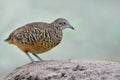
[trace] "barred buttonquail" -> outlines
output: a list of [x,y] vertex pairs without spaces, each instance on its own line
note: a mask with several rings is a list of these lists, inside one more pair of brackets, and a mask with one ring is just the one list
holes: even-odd
[[17,29],[11,33],[7,39],[4,40],[11,44],[13,44],[17,46],[19,48],[24,52],[25,52],[28,57],[29,57],[32,62],[34,62],[34,61],[30,55],[27,53],[29,52],[31,53],[41,61],[43,60],[38,56],[35,54],[43,53],[48,51],[53,48],[60,43],[63,35],[62,29],[63,31],[65,28],[69,28],[74,29],[69,23],[66,19],[62,18],[59,18],[57,19],[51,23],[39,22],[35,22],[27,24]]

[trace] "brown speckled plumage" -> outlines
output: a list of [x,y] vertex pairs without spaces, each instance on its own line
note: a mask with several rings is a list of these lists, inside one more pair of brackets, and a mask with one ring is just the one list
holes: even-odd
[[39,59],[42,60],[35,54],[42,53],[48,51],[53,48],[61,42],[63,34],[62,30],[66,28],[70,28],[75,29],[71,26],[70,25],[66,19],[60,18],[58,19],[57,19],[51,23],[37,22],[30,23],[23,26],[19,28],[12,32],[9,36],[5,41],[9,41],[8,42],[15,45],[27,54],[28,56],[32,61],[33,63],[33,59],[28,55],[28,52],[32,53],[34,55]]

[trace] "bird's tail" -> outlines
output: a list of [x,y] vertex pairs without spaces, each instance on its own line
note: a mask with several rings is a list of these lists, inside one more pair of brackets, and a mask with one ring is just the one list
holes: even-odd
[[8,38],[3,41],[8,42],[11,38],[11,36],[8,37]]

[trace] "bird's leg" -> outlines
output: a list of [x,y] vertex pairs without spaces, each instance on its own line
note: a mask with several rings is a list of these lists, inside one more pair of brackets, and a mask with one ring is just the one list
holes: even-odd
[[43,61],[39,56],[33,53],[32,54],[41,61]]
[[26,54],[32,62],[35,62],[32,58],[27,52]]

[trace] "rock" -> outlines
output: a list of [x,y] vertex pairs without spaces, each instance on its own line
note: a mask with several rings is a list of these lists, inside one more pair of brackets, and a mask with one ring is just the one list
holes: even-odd
[[120,64],[115,62],[103,61],[87,61],[73,60],[70,60],[66,61],[52,61],[36,62],[27,64],[17,68],[11,73],[4,78],[4,80],[120,80]]

